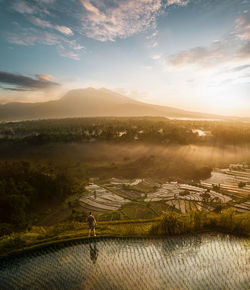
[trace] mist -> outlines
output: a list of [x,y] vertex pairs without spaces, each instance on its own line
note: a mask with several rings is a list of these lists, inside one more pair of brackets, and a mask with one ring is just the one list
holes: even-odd
[[113,144],[102,142],[104,143],[91,143],[79,144],[75,143],[69,144],[54,144],[35,146],[31,147],[31,146],[19,148],[18,152],[11,148],[11,146],[5,147],[1,147],[0,152],[0,157],[2,160],[23,159],[31,161],[47,161],[52,160],[59,163],[80,162],[99,165],[109,162],[126,163],[144,158],[150,158],[164,162],[177,162],[180,160],[184,160],[202,166],[208,166],[213,168],[220,167],[227,167],[230,163],[250,162],[250,145],[235,146],[231,145],[223,146],[208,146],[186,145],[173,145],[167,146],[147,144]]

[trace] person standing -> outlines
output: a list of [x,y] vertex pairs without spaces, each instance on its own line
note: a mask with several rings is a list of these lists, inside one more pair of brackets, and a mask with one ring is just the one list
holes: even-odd
[[95,237],[96,235],[95,231],[95,227],[97,224],[95,218],[92,214],[92,212],[89,212],[89,215],[87,221],[88,219],[89,234],[88,233],[89,238],[91,235],[92,230]]

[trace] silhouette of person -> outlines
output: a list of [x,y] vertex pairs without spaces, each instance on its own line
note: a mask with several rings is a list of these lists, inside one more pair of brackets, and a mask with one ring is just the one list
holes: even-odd
[[90,259],[92,260],[93,264],[95,264],[97,260],[98,254],[98,250],[96,246],[96,242],[94,242],[93,245],[90,243],[89,242],[90,252]]
[[95,229],[95,225],[96,227],[97,223],[94,216],[93,216],[91,212],[89,212],[89,215],[87,219],[88,223],[89,231],[88,236],[90,237],[91,235],[92,230],[95,237],[96,236]]

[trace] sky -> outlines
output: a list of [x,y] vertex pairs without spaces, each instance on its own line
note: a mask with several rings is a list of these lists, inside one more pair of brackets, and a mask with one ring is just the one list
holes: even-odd
[[250,0],[102,0],[0,0],[0,103],[17,101],[26,102],[39,102],[59,98],[67,91],[71,89],[90,87],[99,88],[105,87],[144,102],[175,107],[189,110],[227,115],[250,116]]

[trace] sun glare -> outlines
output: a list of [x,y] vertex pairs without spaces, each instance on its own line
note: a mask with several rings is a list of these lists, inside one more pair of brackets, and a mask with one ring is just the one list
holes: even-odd
[[236,93],[231,85],[226,85],[222,87],[208,87],[205,94],[204,95],[204,105],[208,108],[213,109],[215,113],[226,114],[237,114],[237,113],[245,108],[246,103],[243,97],[242,96],[240,89],[236,95]]

